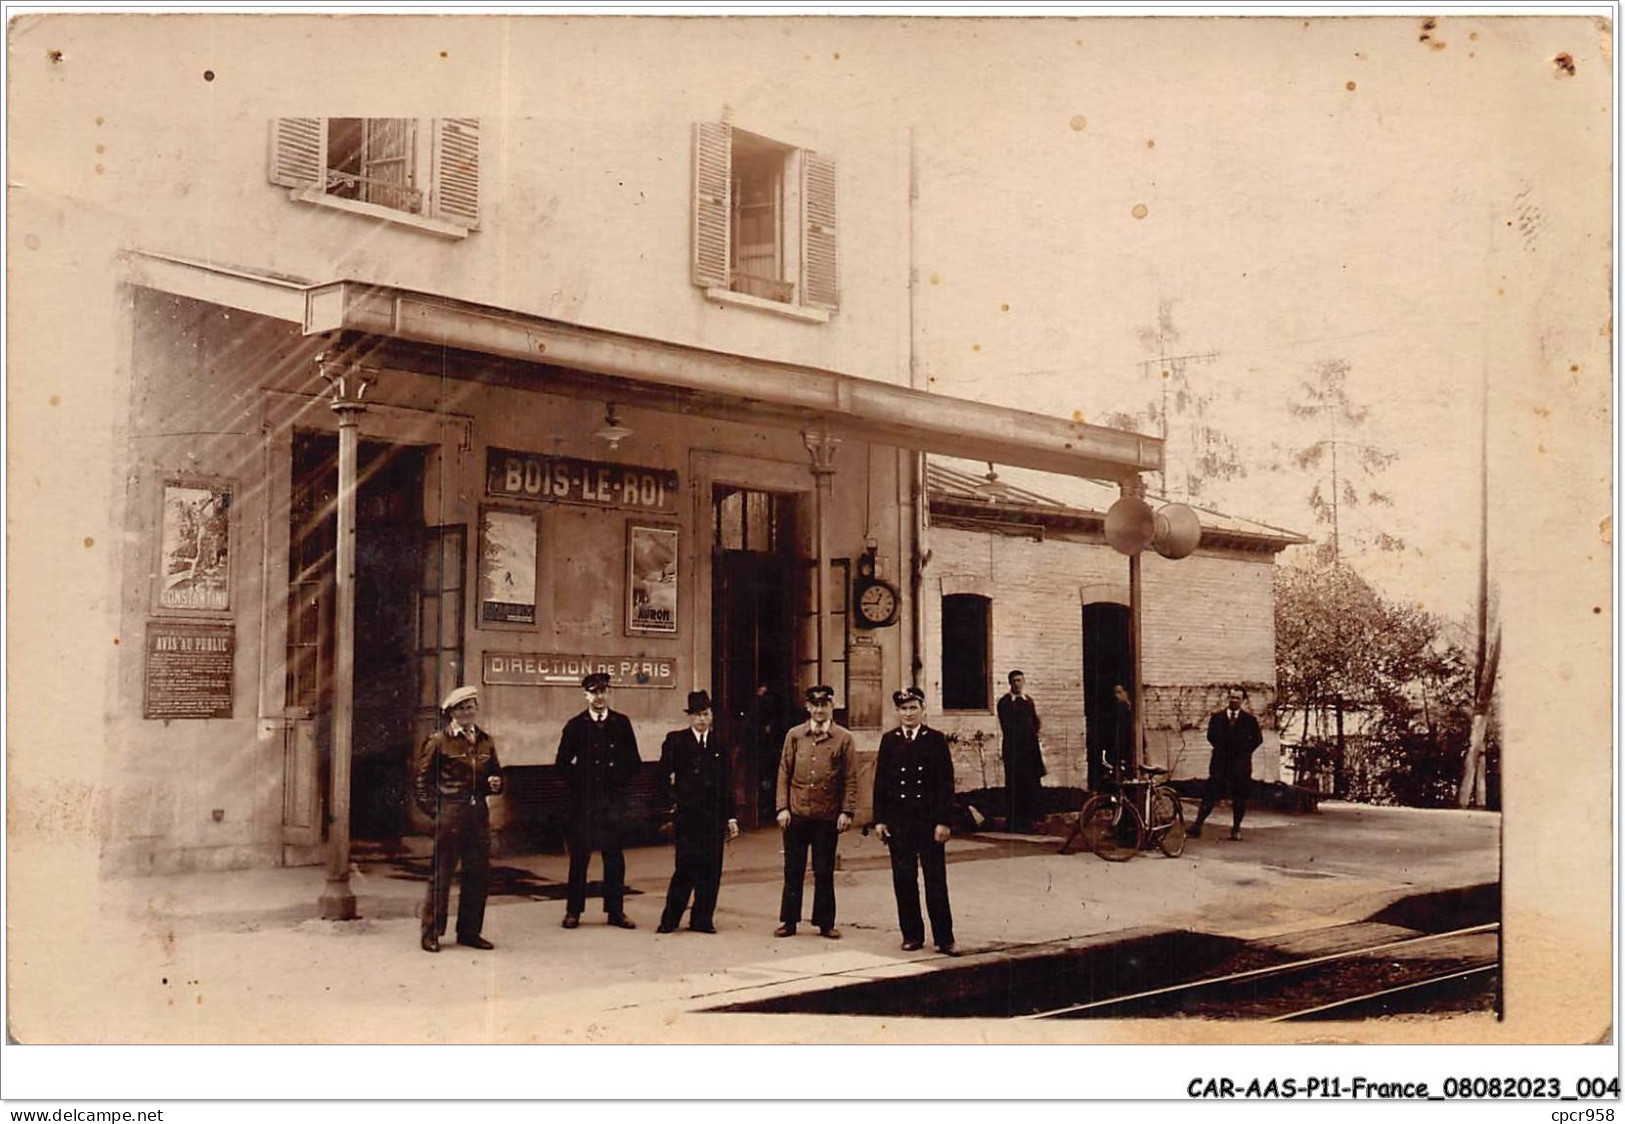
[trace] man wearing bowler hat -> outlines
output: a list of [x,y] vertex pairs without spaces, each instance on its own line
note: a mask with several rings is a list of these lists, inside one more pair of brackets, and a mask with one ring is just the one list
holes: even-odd
[[669,787],[674,801],[675,866],[657,933],[674,932],[692,894],[694,902],[689,924],[690,931],[715,934],[714,915],[722,871],[724,838],[735,838],[740,830],[733,811],[729,750],[713,728],[713,710],[707,691],[690,691],[685,709],[689,717],[689,728],[670,732],[663,741],[660,765],[662,782]]
[[839,939],[841,935],[835,925],[836,909],[834,867],[838,835],[849,828],[856,811],[857,766],[851,732],[833,722],[833,688],[818,684],[805,692],[810,721],[793,727],[786,735],[780,761],[776,791],[777,819],[784,836],[784,882],[781,900],[781,922],[774,935],[782,938],[794,935],[800,920],[808,849],[812,852],[815,886],[812,923],[826,939]]
[[923,947],[924,929],[919,897],[919,872],[923,871],[926,903],[934,944],[945,954],[956,955],[946,876],[945,845],[949,837],[954,779],[950,750],[944,733],[924,725],[924,692],[916,686],[893,693],[901,724],[884,734],[880,742],[873,789],[874,833],[889,849],[904,952],[917,951]]
[[566,839],[570,856],[564,929],[577,929],[585,904],[588,862],[594,849],[602,855],[604,908],[610,925],[625,929],[637,928],[623,910],[625,867],[622,839],[626,793],[641,764],[635,734],[628,717],[609,708],[610,675],[596,671],[581,680],[588,708],[565,723],[555,764],[567,777],[573,801]]
[[415,798],[420,810],[434,821],[434,847],[430,882],[421,914],[421,948],[430,953],[440,952],[439,940],[447,929],[451,878],[460,862],[463,869],[456,929],[456,943],[483,951],[495,947],[481,935],[489,881],[490,832],[486,796],[502,793],[503,776],[492,738],[475,721],[479,708],[477,687],[463,686],[450,691],[440,706],[447,719],[446,727],[429,736],[417,753],[414,770]]

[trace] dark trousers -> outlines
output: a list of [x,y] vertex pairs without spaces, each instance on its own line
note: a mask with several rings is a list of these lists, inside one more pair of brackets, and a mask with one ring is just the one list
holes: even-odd
[[1018,768],[1010,769],[1007,765],[1006,784],[1009,801],[1009,814],[1007,820],[1007,829],[1032,826],[1038,816],[1041,803],[1041,775],[1035,770]]
[[490,839],[488,814],[483,799],[476,804],[449,803],[442,805],[436,822],[435,845],[430,882],[421,915],[422,932],[444,935],[447,930],[451,881],[459,863],[463,866],[456,929],[458,937],[477,936],[481,934],[488,890]]
[[1251,786],[1251,755],[1238,762],[1220,759],[1216,754],[1210,763],[1210,769],[1194,827],[1201,827],[1218,801],[1228,796],[1232,803],[1232,819],[1233,829],[1239,830],[1244,817]]
[[953,928],[946,878],[945,844],[933,841],[933,826],[927,825],[893,831],[888,839],[894,891],[902,936],[905,941],[924,942],[924,929],[919,898],[919,872],[923,871],[926,903],[934,944],[942,948],[954,943]]
[[693,907],[690,917],[690,927],[706,927],[713,924],[722,871],[725,829],[714,822],[685,823],[680,820],[675,823],[675,864],[660,924],[667,928],[675,928],[693,895]]
[[571,825],[566,839],[570,858],[568,876],[566,913],[578,916],[584,912],[589,861],[594,849],[601,853],[603,870],[602,891],[604,910],[611,918],[623,913],[625,862],[619,826],[603,819],[577,818]]
[[834,866],[838,834],[835,821],[807,819],[793,816],[783,833],[784,855],[784,879],[780,917],[781,922],[793,925],[801,920],[803,890],[809,847],[811,851],[815,883],[811,924],[820,929],[834,927],[836,913]]

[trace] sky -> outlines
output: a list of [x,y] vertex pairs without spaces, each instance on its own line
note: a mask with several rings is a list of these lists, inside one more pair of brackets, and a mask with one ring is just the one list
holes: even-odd
[[[1209,356],[1186,367],[1194,391],[1208,398],[1205,421],[1235,441],[1246,476],[1212,483],[1205,500],[1233,513],[1323,537],[1306,501],[1314,480],[1290,468],[1293,452],[1327,433],[1288,409],[1317,362],[1346,361],[1349,396],[1370,413],[1350,439],[1396,455],[1391,467],[1364,486],[1392,496],[1379,526],[1408,545],[1396,553],[1362,551],[1361,540],[1379,527],[1360,512],[1345,520],[1345,555],[1391,596],[1452,616],[1470,612],[1476,588],[1481,407],[1490,385],[1492,453],[1531,373],[1509,363],[1506,333],[1528,342],[1545,296],[1531,287],[1509,318],[1505,274],[1524,268],[1534,241],[1560,230],[1607,229],[1607,179],[1589,197],[1561,198],[1545,145],[1555,132],[1606,160],[1610,118],[1606,36],[1592,19],[1378,18],[989,21],[919,78],[914,105],[922,230],[951,232],[921,239],[917,265],[925,292],[916,343],[933,390],[1102,423],[1158,398],[1155,330],[1162,308],[1177,331],[1161,354]],[[1168,454],[1174,483],[1188,447],[1176,416]],[[1592,292],[1607,302],[1605,267]]]

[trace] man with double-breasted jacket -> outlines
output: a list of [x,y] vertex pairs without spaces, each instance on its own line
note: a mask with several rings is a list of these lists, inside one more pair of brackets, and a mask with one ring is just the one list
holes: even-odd
[[685,709],[689,717],[689,727],[667,733],[662,746],[659,774],[672,799],[675,852],[674,870],[657,933],[673,933],[693,895],[689,930],[715,934],[714,914],[722,872],[724,840],[738,835],[731,784],[730,749],[713,727],[713,713],[708,691],[690,691]]
[[1232,827],[1229,839],[1239,840],[1251,784],[1251,757],[1263,740],[1258,720],[1243,707],[1245,693],[1240,687],[1229,690],[1226,708],[1211,714],[1206,737],[1212,748],[1209,773],[1196,820],[1188,834],[1200,838],[1203,825],[1217,801],[1228,795],[1232,804]]
[[623,909],[625,870],[623,839],[627,792],[639,768],[640,756],[634,730],[627,716],[609,708],[610,675],[601,672],[589,674],[581,681],[588,708],[565,723],[555,764],[567,777],[572,798],[567,841],[570,856],[564,928],[576,929],[585,906],[588,863],[594,849],[601,853],[603,870],[603,904],[610,925],[626,929],[637,928]]
[[874,833],[889,847],[894,891],[905,952],[923,948],[924,928],[919,899],[919,879],[923,872],[926,903],[934,944],[944,954],[957,955],[946,879],[945,846],[950,835],[954,778],[950,751],[945,734],[924,724],[924,691],[915,686],[893,693],[901,724],[884,734],[880,742],[873,789]]
[[421,914],[420,947],[431,953],[440,952],[439,940],[447,928],[451,880],[459,864],[463,867],[456,930],[456,943],[484,951],[495,947],[481,935],[489,882],[490,833],[486,796],[500,794],[503,786],[501,767],[491,736],[477,724],[478,689],[466,685],[450,691],[440,705],[448,720],[445,727],[426,738],[414,761],[414,798],[421,811],[434,822],[434,847],[429,884]]
[[784,880],[777,937],[794,936],[801,916],[803,889],[809,848],[812,856],[815,884],[812,923],[826,939],[837,939],[834,869],[839,834],[848,829],[856,813],[857,767],[853,738],[848,730],[833,721],[833,688],[816,684],[805,692],[810,720],[787,731],[780,759],[776,792],[777,820],[784,834]]

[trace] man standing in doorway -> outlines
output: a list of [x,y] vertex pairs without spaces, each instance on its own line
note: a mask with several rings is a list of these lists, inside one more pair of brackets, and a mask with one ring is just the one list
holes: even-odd
[[880,743],[873,792],[873,815],[876,836],[889,847],[895,897],[905,953],[923,948],[924,930],[919,898],[919,875],[923,870],[926,903],[934,943],[943,954],[956,955],[945,867],[945,845],[949,837],[954,783],[951,756],[945,734],[924,724],[924,692],[917,686],[893,693],[901,724],[884,735]]
[[674,803],[675,866],[657,933],[672,933],[676,928],[692,894],[694,903],[689,926],[691,931],[715,934],[714,915],[722,869],[724,840],[737,837],[740,828],[733,812],[729,752],[713,728],[712,703],[706,690],[690,692],[685,710],[689,717],[689,728],[670,732],[663,742],[660,766],[662,782],[671,787]]
[[428,737],[418,753],[414,768],[415,798],[420,810],[434,821],[434,846],[430,883],[421,914],[421,948],[434,954],[440,951],[439,939],[447,929],[451,878],[460,862],[463,869],[456,932],[456,943],[484,951],[495,947],[481,935],[489,882],[490,833],[486,796],[501,794],[503,787],[501,768],[491,736],[475,722],[479,707],[477,687],[463,686],[450,691],[440,706],[448,721],[445,727]]
[[811,849],[815,883],[812,922],[826,939],[837,939],[834,869],[838,835],[848,829],[856,812],[857,772],[854,744],[850,732],[833,721],[833,688],[818,684],[805,692],[810,721],[792,728],[786,735],[780,759],[776,792],[777,820],[784,834],[784,881],[781,899],[781,923],[773,934],[778,937],[794,936],[801,917],[803,889],[808,853]]
[[1039,738],[1041,724],[1033,700],[1025,694],[1025,675],[1020,669],[1008,672],[1010,691],[998,700],[997,714],[1001,730],[1001,748],[1009,806],[1007,830],[1020,833],[1033,831],[1041,800],[1041,779],[1046,773]]
[[1105,764],[1104,776],[1131,777],[1129,771],[1136,759],[1137,726],[1134,715],[1133,701],[1126,687],[1120,683],[1113,686],[1113,727],[1111,749]]
[[1262,735],[1257,719],[1241,707],[1246,694],[1239,687],[1229,690],[1227,706],[1210,717],[1206,738],[1212,747],[1209,775],[1196,820],[1188,834],[1193,837],[1200,837],[1203,824],[1218,800],[1228,796],[1232,803],[1233,823],[1229,839],[1239,840],[1251,783],[1251,760],[1253,752],[1262,743]]
[[604,908],[610,925],[625,929],[637,928],[623,910],[625,867],[622,839],[626,792],[641,763],[635,735],[628,717],[609,708],[610,675],[600,672],[587,675],[582,681],[588,708],[565,723],[555,764],[568,778],[572,801],[567,840],[570,857],[564,929],[577,928],[585,905],[588,862],[594,849],[602,855]]

